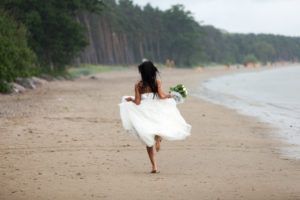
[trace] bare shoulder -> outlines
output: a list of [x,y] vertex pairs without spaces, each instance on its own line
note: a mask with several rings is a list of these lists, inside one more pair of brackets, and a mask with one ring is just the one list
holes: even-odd
[[140,86],[142,82],[141,80],[140,80],[136,82],[135,85],[136,86]]
[[135,83],[135,89],[139,90],[140,89],[142,85],[142,81],[139,81]]
[[161,81],[160,80],[156,80],[157,86],[160,87],[161,87]]

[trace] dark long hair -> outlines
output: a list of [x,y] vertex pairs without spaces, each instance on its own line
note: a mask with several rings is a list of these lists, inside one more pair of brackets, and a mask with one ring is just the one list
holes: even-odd
[[151,61],[146,61],[142,63],[138,66],[139,71],[141,75],[142,81],[142,88],[144,88],[148,86],[150,87],[152,92],[156,95],[158,94],[158,88],[156,79],[157,73],[159,73],[158,69],[157,69]]

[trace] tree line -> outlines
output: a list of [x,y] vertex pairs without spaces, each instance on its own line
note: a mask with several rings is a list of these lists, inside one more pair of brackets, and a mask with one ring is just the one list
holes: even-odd
[[144,58],[163,63],[168,59],[172,59],[177,63],[183,65],[191,65],[195,63],[197,59],[203,52],[199,39],[201,35],[201,27],[193,18],[189,11],[185,11],[183,5],[176,5],[166,11],[162,11],[157,8],[154,8],[149,4],[142,8],[129,0],[120,0],[118,3],[114,0],[105,0],[107,6],[100,15],[94,14],[87,12],[80,12],[77,19],[79,22],[87,27],[87,35],[91,44],[81,55],[77,60],[78,63],[132,64],[140,62]]
[[1,0],[0,5],[0,90],[4,90],[6,82],[12,81],[19,76],[25,77],[34,74],[47,73],[51,74],[64,73],[67,67],[76,64],[88,63],[95,64],[113,64],[130,65],[140,63],[143,58],[149,59],[157,63],[164,63],[168,60],[173,60],[176,66],[191,66],[212,62],[225,64],[255,62],[297,61],[300,56],[300,38],[268,34],[236,34],[225,32],[214,27],[200,24],[193,18],[192,14],[181,5],[175,5],[166,10],[161,10],[148,4],[143,7],[136,5],[130,0],[49,0],[45,1],[35,0]]
[[130,0],[121,0],[117,2],[114,0],[105,0],[107,6],[100,15],[87,12],[80,12],[77,21],[87,27],[86,34],[91,44],[85,50],[76,61],[76,63],[111,64],[132,64],[139,63],[144,57],[158,63],[165,63],[167,59],[175,61],[176,66],[191,66],[210,62],[228,64],[254,62],[258,62],[297,61],[300,56],[300,37],[290,37],[278,35],[266,34],[236,34],[223,31],[212,26],[202,25],[195,20],[190,12],[185,10],[182,5],[174,5],[170,9],[163,11],[148,4],[143,7],[136,5]]
[[205,35],[200,38],[202,44],[205,50],[205,56],[202,60],[207,62],[226,63],[232,64],[233,63],[240,63],[244,64],[250,61],[255,62],[260,62],[264,63],[269,62],[277,62],[282,61],[297,62],[300,57],[300,37],[289,37],[280,35],[268,34],[235,34],[222,31],[212,26],[202,26],[205,31]]

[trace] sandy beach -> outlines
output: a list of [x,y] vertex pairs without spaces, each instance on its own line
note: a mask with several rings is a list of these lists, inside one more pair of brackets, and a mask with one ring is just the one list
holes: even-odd
[[[138,72],[132,69],[127,71],[113,71],[95,75],[96,79],[85,77],[75,81],[55,81],[35,90],[16,95],[0,95],[0,200],[40,200],[49,199],[66,200],[99,199],[219,199],[288,200],[300,199],[300,162],[283,156],[278,148],[286,146],[274,133],[277,129],[252,117],[245,116],[219,105],[216,105],[189,95],[184,104],[178,106],[181,113],[188,123],[192,125],[192,135],[187,140],[174,142],[162,141],[161,152],[155,154],[160,174],[150,174],[151,166],[144,146],[138,141],[128,136],[123,129],[120,119],[118,105],[123,95],[133,95],[134,84],[139,78]],[[201,72],[185,69],[161,70],[161,79],[165,92],[172,86],[182,82],[191,92],[196,91],[203,81],[209,78],[232,73],[250,71],[255,69],[234,69],[226,70],[222,67],[206,68]]]

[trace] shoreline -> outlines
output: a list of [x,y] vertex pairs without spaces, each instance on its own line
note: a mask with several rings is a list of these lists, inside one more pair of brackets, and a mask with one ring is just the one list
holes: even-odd
[[[138,71],[111,72],[94,75],[96,79],[83,78],[75,81],[51,82],[42,88],[19,95],[6,96],[0,100],[0,110],[13,110],[8,116],[0,115],[0,199],[57,199],[61,200],[78,199],[219,199],[300,199],[300,180],[299,161],[281,157],[276,148],[284,145],[281,141],[269,137],[268,133],[273,131],[273,128],[252,117],[243,116],[232,110],[189,95],[184,104],[178,105],[179,110],[188,123],[192,125],[192,134],[187,140],[174,142],[163,141],[161,151],[155,154],[160,172],[154,175],[149,173],[151,168],[144,146],[138,141],[128,136],[123,129],[120,120],[118,104],[121,100],[121,96],[133,94],[134,83],[139,79]],[[193,88],[208,78],[249,70],[244,68],[239,70],[219,68],[207,68],[200,72],[185,69],[161,70],[161,77],[164,91],[181,82],[188,88]]]
[[[284,144],[288,144],[288,147],[282,148],[281,152],[283,156],[294,159],[299,160],[300,156],[299,146],[299,141],[292,141],[298,138],[297,131],[293,130],[288,130],[294,126],[284,124],[278,125],[279,121],[274,121],[272,118],[261,115],[262,111],[261,105],[253,101],[249,101],[245,98],[226,90],[223,92],[219,92],[213,91],[218,88],[212,89],[207,88],[207,81],[212,81],[216,82],[225,78],[229,78],[229,81],[235,77],[250,75],[249,73],[256,73],[257,75],[262,72],[271,71],[275,72],[275,70],[287,70],[299,68],[299,65],[293,65],[291,66],[286,66],[278,68],[271,68],[264,70],[257,71],[257,70],[224,75],[217,77],[210,78],[201,83],[201,86],[196,89],[194,88],[192,95],[201,99],[208,101],[217,105],[221,105],[227,108],[231,109],[244,116],[248,116],[256,118],[262,122],[266,123],[272,127],[277,130],[275,134],[273,132],[270,137],[280,138]],[[253,109],[261,109],[256,112],[248,112]],[[286,126],[284,129],[284,125]],[[220,96],[221,98],[217,97]],[[251,107],[254,106],[254,108]]]

